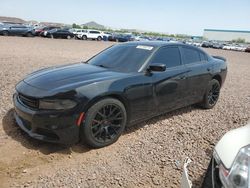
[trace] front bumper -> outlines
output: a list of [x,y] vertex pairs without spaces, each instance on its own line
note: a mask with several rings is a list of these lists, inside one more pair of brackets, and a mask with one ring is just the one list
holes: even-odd
[[68,145],[76,143],[79,141],[79,128],[76,124],[77,118],[78,118],[78,114],[67,113],[63,112],[56,112],[40,110],[33,110],[23,105],[18,99],[17,95],[15,93],[13,97],[14,106],[15,110],[14,115],[16,122],[22,130],[23,130],[27,133],[32,137],[36,139],[44,141],[49,142],[64,144]]

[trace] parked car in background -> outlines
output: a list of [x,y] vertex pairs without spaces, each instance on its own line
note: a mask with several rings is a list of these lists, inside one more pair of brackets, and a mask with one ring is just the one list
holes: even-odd
[[88,32],[86,29],[80,29],[76,31],[75,35],[76,39],[82,39],[82,36]]
[[108,39],[112,34],[113,33],[107,32],[102,32],[102,36],[104,41],[107,41]]
[[212,48],[217,49],[222,49],[224,45],[221,43],[217,42],[213,42],[212,44]]
[[47,33],[49,30],[56,29],[60,29],[60,27],[56,26],[45,26],[47,27],[43,27],[36,30],[38,31],[36,31],[38,36],[47,37]]
[[200,47],[202,46],[202,43],[197,41],[194,41],[192,44],[193,46]]
[[1,24],[0,29],[1,27],[0,32],[0,34],[6,36],[12,35],[13,36],[24,36],[31,37],[35,35],[34,28],[32,27],[27,26],[19,24]]
[[69,28],[70,32],[71,32],[75,35],[77,35],[78,32],[82,30],[82,29],[75,28],[71,28],[70,30]]
[[46,36],[50,38],[62,38],[69,39],[74,38],[75,35],[71,32],[69,31],[71,30],[65,29],[53,29],[48,31],[47,30],[47,34]]
[[149,37],[143,36],[135,36],[134,39],[136,41],[149,41],[151,39]]
[[104,33],[102,31],[94,30],[86,30],[86,32],[83,32],[79,34],[76,34],[79,36],[76,38],[81,38],[83,40],[87,40],[89,39],[101,41],[103,38]]
[[208,41],[203,41],[201,45],[201,47],[207,48],[211,48],[212,47],[212,43]]
[[210,109],[215,106],[219,98],[221,88],[225,80],[227,72],[227,64],[224,58],[210,56],[206,52],[199,48],[179,43],[155,42],[131,42],[112,46],[87,61],[87,62],[43,69],[30,74],[16,85],[16,92],[13,97],[15,109],[15,118],[18,125],[32,137],[49,142],[69,144],[76,143],[80,139],[90,146],[96,148],[104,147],[113,143],[120,137],[125,127],[164,113],[189,105],[199,103],[203,108]]
[[130,34],[115,34],[111,36],[107,39],[110,41],[123,42],[134,41],[134,37]]
[[248,46],[247,48],[246,46],[245,52],[250,52],[250,46]]
[[233,45],[229,44],[225,44],[227,45],[224,45],[222,49],[225,50],[231,50],[233,47]]
[[236,44],[234,45],[233,46],[231,50],[238,51],[245,51],[246,47],[244,45]]

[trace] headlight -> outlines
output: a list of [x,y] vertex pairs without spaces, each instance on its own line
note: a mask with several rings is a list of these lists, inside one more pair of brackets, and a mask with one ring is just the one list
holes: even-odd
[[219,172],[220,178],[224,187],[231,188],[246,188],[250,187],[249,175],[250,169],[250,146],[245,146],[247,147],[242,148],[237,155],[232,167],[229,171],[224,168],[222,164],[220,164],[219,168]]
[[76,106],[77,103],[75,101],[64,99],[66,100],[57,99],[59,100],[40,100],[39,103],[39,108],[42,109],[53,110],[57,110],[70,109]]

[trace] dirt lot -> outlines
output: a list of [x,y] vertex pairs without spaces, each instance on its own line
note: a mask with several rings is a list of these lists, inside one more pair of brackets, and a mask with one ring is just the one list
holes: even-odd
[[196,188],[200,186],[211,155],[213,146],[226,131],[244,125],[250,117],[250,57],[250,53],[235,52],[207,49],[209,53],[227,57],[229,72],[218,103],[214,109],[204,110],[191,106],[164,115],[139,124],[125,132],[118,142],[108,147],[96,150],[91,150],[79,144],[69,148],[57,145],[45,143],[30,138],[17,127],[13,119],[13,113],[12,96],[15,84],[27,74],[43,67],[61,64],[72,63],[86,59],[112,44],[108,42],[104,42],[33,38],[11,37],[0,37],[0,105],[0,177],[1,187],[17,186],[26,187],[101,187],[179,187],[180,183],[183,161],[188,155],[193,161],[190,167],[191,178]]

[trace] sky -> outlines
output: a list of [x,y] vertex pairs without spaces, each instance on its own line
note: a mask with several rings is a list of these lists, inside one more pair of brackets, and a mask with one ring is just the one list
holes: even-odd
[[174,0],[170,1],[166,0],[85,0],[43,0],[39,1],[29,0],[0,0],[0,16],[7,16],[18,17],[27,20],[32,20],[64,23],[69,24],[75,23],[82,24],[90,21],[94,21],[100,24],[117,29],[122,28],[143,30],[175,34],[202,35],[204,29],[219,29],[242,30],[250,30],[250,0],[208,0],[204,1],[200,0]]

